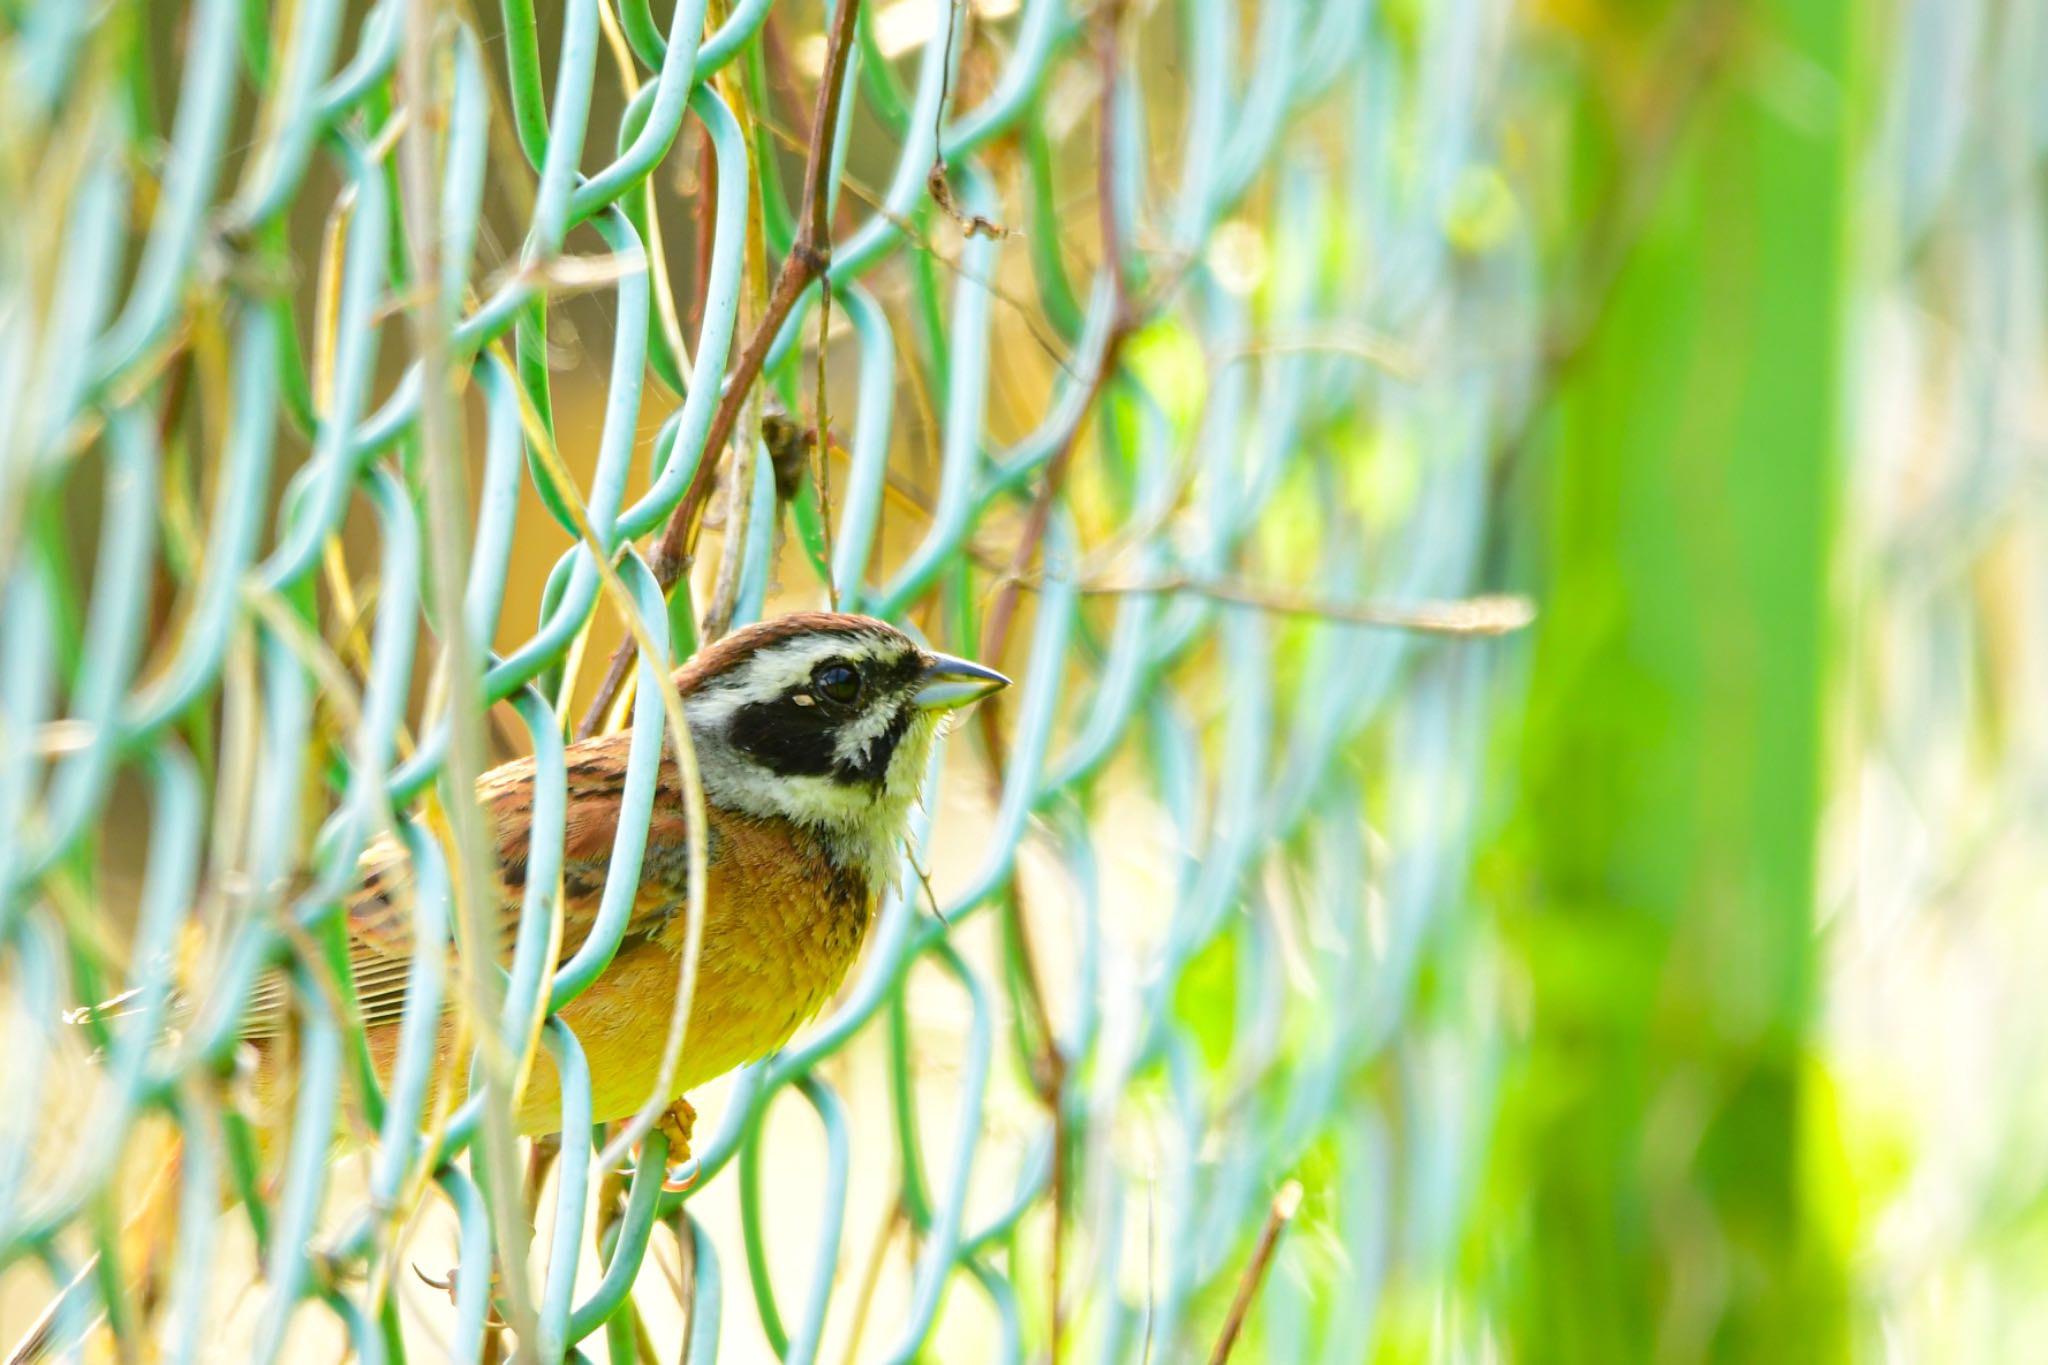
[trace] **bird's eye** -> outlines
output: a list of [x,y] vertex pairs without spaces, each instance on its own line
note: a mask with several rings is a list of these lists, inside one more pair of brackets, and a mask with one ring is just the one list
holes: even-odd
[[814,690],[828,701],[843,705],[853,703],[861,693],[861,677],[853,667],[843,664],[830,664],[820,669],[815,675],[813,681]]

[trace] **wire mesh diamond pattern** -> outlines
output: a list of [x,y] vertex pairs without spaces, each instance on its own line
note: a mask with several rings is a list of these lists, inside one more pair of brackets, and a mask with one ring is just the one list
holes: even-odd
[[[1273,1256],[1244,1327],[1263,1359],[1353,1360],[1415,1335],[1454,1275],[1490,1026],[1455,982],[1482,967],[1462,929],[1488,650],[1376,627],[1371,602],[1453,602],[1476,580],[1487,504],[1487,449],[1523,389],[1530,263],[1511,222],[1487,211],[1502,0],[1427,5],[901,1],[861,6],[836,54],[832,6],[683,0],[0,5],[0,970],[8,1008],[0,1269],[24,1306],[78,1277],[57,1336],[73,1341],[104,1318],[182,1361],[217,1344],[217,1276],[243,1237],[258,1269],[234,1329],[257,1360],[293,1355],[324,1331],[367,1360],[503,1349],[501,1314],[532,1357],[1177,1359],[1209,1349],[1252,1259]],[[544,962],[565,752],[601,671],[605,644],[637,640],[643,659],[598,721],[649,735],[627,788],[652,781],[664,720],[661,678],[708,633],[827,596],[1008,669],[1020,680],[988,734],[961,731],[850,984],[780,1053],[744,1068],[708,1113],[685,1191],[594,1134],[575,1034],[549,1013],[589,980]],[[493,746],[533,754],[555,847],[536,841],[520,943],[485,1015],[430,951],[413,966],[422,1009],[444,999],[509,1056],[545,1049],[563,1078],[563,1118],[536,1202],[486,1090],[441,1104],[430,1083],[430,1030],[381,1085],[334,984],[339,913],[365,843],[392,829],[413,856],[418,941],[443,944],[461,901],[457,794]],[[240,1030],[258,981],[291,983],[298,1079],[287,1142],[267,1168],[238,1065]],[[136,1152],[174,1127],[177,1191],[146,1302],[123,1287]],[[694,496],[709,528],[687,568],[655,542]],[[442,1296],[415,1279],[431,1221],[463,1272]],[[803,123],[842,54],[835,126]],[[813,252],[774,324],[776,270]]]

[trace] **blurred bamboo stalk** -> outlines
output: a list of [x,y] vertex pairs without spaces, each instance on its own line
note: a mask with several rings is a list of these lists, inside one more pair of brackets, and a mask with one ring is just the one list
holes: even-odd
[[[1827,1224],[1828,1173],[1810,1160],[1824,1132],[1809,1059],[1815,1010],[1815,850],[1830,632],[1828,578],[1843,373],[1853,76],[1850,7],[1841,0],[1706,1],[1668,19],[1669,87],[1703,57],[1696,20],[1726,31],[1726,62],[1702,83],[1690,115],[1646,153],[1660,158],[1632,246],[1620,254],[1602,306],[1559,382],[1536,518],[1547,518],[1519,836],[1533,893],[1507,927],[1531,995],[1528,1049],[1507,1088],[1500,1150],[1522,1212],[1506,1278],[1511,1355],[1520,1360],[1836,1360],[1846,1353],[1846,1272],[1841,1240]],[[1574,130],[1582,213],[1598,210],[1599,187],[1636,179],[1625,160],[1642,112],[1587,86]],[[1607,0],[1580,24],[1589,47],[1631,50],[1647,20],[1620,0]]]

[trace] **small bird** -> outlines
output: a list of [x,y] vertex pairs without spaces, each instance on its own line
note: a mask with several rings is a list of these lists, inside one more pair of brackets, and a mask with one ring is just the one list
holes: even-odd
[[[748,626],[705,648],[674,674],[700,772],[708,825],[705,917],[688,1033],[662,1123],[675,1162],[686,1159],[694,1113],[683,1096],[689,1089],[777,1049],[833,995],[858,953],[880,894],[896,874],[909,815],[919,797],[934,739],[948,714],[1008,685],[1005,676],[973,662],[929,652],[887,622],[851,614],[800,612]],[[607,968],[560,1012],[586,1051],[597,1123],[625,1117],[645,1104],[658,1079],[687,928],[689,855],[684,794],[677,765],[664,754],[637,888],[619,948]],[[345,903],[349,957],[373,1062],[390,1077],[414,946],[409,858],[397,840],[385,836],[360,856],[360,884]],[[559,960],[565,962],[587,938],[597,916],[620,815],[630,732],[568,745]],[[535,765],[529,757],[491,769],[476,783],[496,858],[489,908],[501,958],[509,960],[526,885]],[[259,1054],[258,1091],[278,1099],[291,1009],[281,977],[258,987],[244,1031]],[[513,1110],[522,1136],[559,1128],[559,1084],[543,1052]],[[39,1358],[54,1320],[55,1304],[8,1361]],[[441,1073],[452,1073],[456,1030],[451,1016],[441,1031]]]
[[[804,612],[750,625],[707,647],[674,675],[700,770],[708,828],[705,918],[686,1046],[672,1085],[677,1108],[665,1122],[676,1161],[686,1155],[691,1110],[681,1096],[689,1089],[777,1049],[833,995],[858,953],[880,892],[895,876],[910,812],[919,797],[934,739],[947,714],[1007,685],[1007,678],[978,664],[924,650],[903,632],[875,618]],[[646,1102],[656,1082],[687,933],[689,850],[681,772],[666,758],[661,767],[637,890],[617,954],[591,985],[560,1012],[585,1050],[593,1087],[593,1121],[624,1118]],[[361,885],[346,904],[350,959],[374,1062],[389,1075],[414,947],[408,855],[388,836],[361,855]],[[598,913],[619,818],[631,733],[595,737],[568,747],[559,960],[566,961],[587,938]],[[509,959],[525,889],[535,768],[529,757],[493,768],[476,785],[492,836],[496,875],[489,903],[502,954]],[[514,1111],[519,1132],[533,1136],[559,1127],[559,1093],[551,1063],[542,1056]],[[258,1042],[289,1019],[279,982],[252,1004],[250,1034]]]

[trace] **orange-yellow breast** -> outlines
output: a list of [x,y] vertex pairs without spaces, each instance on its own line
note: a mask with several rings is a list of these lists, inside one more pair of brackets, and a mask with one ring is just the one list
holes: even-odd
[[[664,1102],[779,1047],[834,994],[857,955],[873,906],[866,879],[830,864],[816,844],[785,827],[713,811],[704,930],[694,997],[681,1057]],[[648,932],[629,937],[605,971],[560,1013],[583,1046],[592,1081],[594,1122],[624,1117],[645,1103],[657,1081],[686,939],[686,859],[678,849],[650,842],[641,895],[670,902]],[[545,1133],[560,1128],[558,1083],[545,1049],[539,1053],[515,1116],[522,1134]],[[398,1030],[384,1025],[371,1031],[372,1054],[380,1071],[388,1076]],[[444,1072],[453,1040],[452,1022],[442,1038]]]

